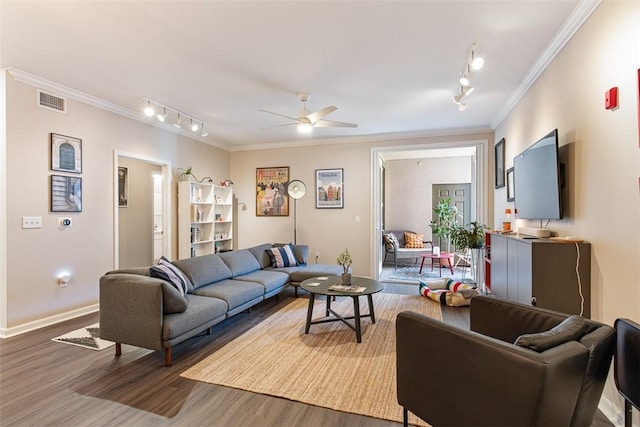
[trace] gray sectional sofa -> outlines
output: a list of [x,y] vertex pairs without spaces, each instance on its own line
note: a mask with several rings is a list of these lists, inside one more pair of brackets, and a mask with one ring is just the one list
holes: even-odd
[[165,366],[171,366],[171,346],[210,329],[214,325],[257,304],[265,299],[276,295],[289,285],[298,286],[304,280],[318,276],[341,275],[342,267],[338,265],[307,264],[309,247],[305,245],[293,245],[297,266],[274,268],[266,251],[272,248],[273,244],[264,244],[251,248],[179,260],[171,263],[183,273],[187,280],[187,293],[184,295],[168,281],[150,276],[150,267],[116,270],[107,273],[100,278],[100,337],[116,343],[116,356],[120,356],[122,343],[165,352]]

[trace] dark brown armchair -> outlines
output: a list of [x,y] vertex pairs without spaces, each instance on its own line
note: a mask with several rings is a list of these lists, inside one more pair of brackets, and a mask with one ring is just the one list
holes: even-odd
[[402,312],[397,317],[397,389],[398,403],[403,407],[406,426],[409,411],[435,426],[590,426],[597,408],[611,363],[615,342],[615,330],[607,325],[586,319],[579,319],[582,336],[553,346],[543,351],[538,351],[513,344],[520,335],[527,334],[545,337],[544,332],[561,327],[568,315],[489,297],[473,297],[470,308],[470,331],[461,329],[413,312]]

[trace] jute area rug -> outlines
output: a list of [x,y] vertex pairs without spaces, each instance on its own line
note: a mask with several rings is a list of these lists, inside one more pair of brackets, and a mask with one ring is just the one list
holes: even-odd
[[[440,304],[420,296],[378,293],[373,295],[376,323],[372,324],[369,318],[362,319],[362,344],[356,344],[355,332],[341,322],[335,322],[312,325],[309,334],[304,333],[308,301],[307,297],[294,299],[256,326],[180,375],[195,380],[288,399],[322,407],[398,422],[402,422],[402,409],[396,400],[395,318],[400,311],[409,310],[423,313],[433,318],[443,320]],[[352,298],[339,298],[331,304],[333,309],[344,315],[353,315]],[[324,317],[325,302],[324,297],[316,299],[313,319]],[[366,297],[360,297],[361,314],[368,314]],[[417,425],[427,424],[410,413],[410,423]]]

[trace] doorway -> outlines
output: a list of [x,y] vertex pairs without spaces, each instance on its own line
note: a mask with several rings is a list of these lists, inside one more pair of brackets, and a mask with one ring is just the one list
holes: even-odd
[[[419,146],[372,148],[371,153],[372,188],[371,201],[372,222],[371,235],[372,246],[370,268],[370,277],[379,278],[382,271],[384,255],[384,249],[382,243],[382,234],[383,226],[397,229],[396,225],[392,225],[393,219],[385,216],[385,206],[395,202],[389,199],[395,196],[384,190],[383,183],[389,180],[387,164],[392,160],[410,160],[421,168],[428,163],[422,160],[428,158],[443,158],[441,163],[445,163],[444,158],[461,157],[470,157],[470,179],[456,182],[470,182],[468,194],[470,199],[468,206],[465,210],[469,215],[470,220],[477,220],[483,223],[487,222],[489,201],[487,199],[488,178],[489,140],[480,140],[426,144]],[[426,212],[424,224],[428,228],[428,219]],[[429,203],[436,197],[431,197],[425,202]],[[411,204],[404,200],[403,207]],[[430,186],[425,191],[432,191]],[[425,206],[427,212],[431,207]]]
[[[471,183],[464,183],[462,184],[433,184],[431,209],[433,210],[439,202],[446,198],[450,198],[450,205],[455,207],[457,211],[455,218],[456,223],[461,226],[470,223],[471,213],[472,209],[471,204]],[[441,241],[437,243],[442,249],[446,243]],[[447,247],[448,252],[451,248]]]
[[[170,197],[171,169],[169,161],[114,151],[114,268],[128,268],[152,265],[163,255],[171,259],[170,226],[171,222]],[[127,177],[123,183],[123,175]]]

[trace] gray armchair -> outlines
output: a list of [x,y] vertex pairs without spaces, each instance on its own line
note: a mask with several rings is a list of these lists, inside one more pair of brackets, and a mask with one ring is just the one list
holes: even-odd
[[559,325],[568,315],[489,297],[473,297],[470,308],[470,331],[457,328],[417,313],[403,312],[397,316],[397,394],[399,403],[403,408],[406,427],[409,411],[435,426],[590,426],[599,402],[611,362],[615,344],[615,330],[610,326],[586,319],[580,320],[582,337],[559,343],[543,351],[537,351],[513,344],[520,335],[529,334],[545,337],[543,333]]

